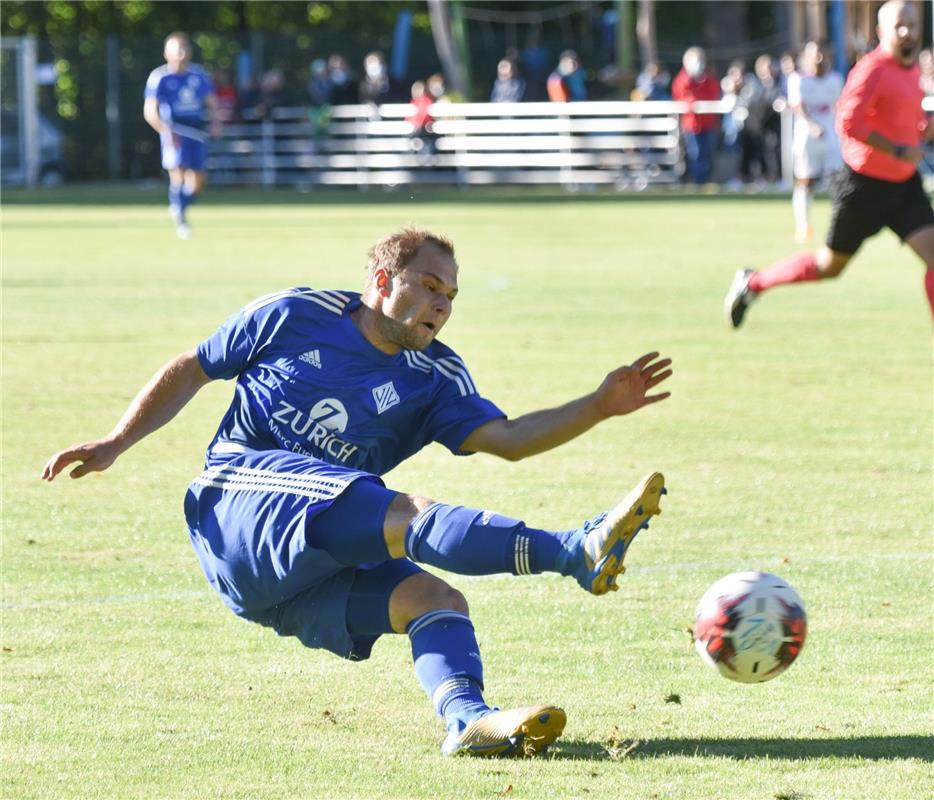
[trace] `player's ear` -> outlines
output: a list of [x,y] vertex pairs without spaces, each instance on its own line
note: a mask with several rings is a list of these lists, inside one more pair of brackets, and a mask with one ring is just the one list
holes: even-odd
[[391,293],[391,278],[388,272],[384,268],[380,268],[375,271],[376,286],[380,295],[384,297],[389,297]]

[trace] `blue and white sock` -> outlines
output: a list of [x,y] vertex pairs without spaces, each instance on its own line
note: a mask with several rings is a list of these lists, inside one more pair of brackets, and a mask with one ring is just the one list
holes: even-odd
[[527,527],[523,522],[490,512],[436,502],[417,515],[409,525],[405,539],[405,553],[411,560],[432,565],[460,574],[479,575],[508,573],[515,574],[530,574],[557,570],[558,558],[567,542],[577,531],[552,532]]
[[182,214],[183,218],[189,206],[194,203],[196,196],[194,192],[190,192],[186,186],[182,185],[179,195]]
[[473,624],[467,616],[455,611],[442,609],[428,612],[412,620],[406,627],[406,632],[410,638],[416,674],[437,713],[445,720],[448,730],[458,732],[464,729],[470,721],[491,711],[482,696],[483,682],[483,670]]
[[181,196],[183,187],[170,184],[168,191],[168,199],[170,210],[181,219],[184,215],[184,211]]

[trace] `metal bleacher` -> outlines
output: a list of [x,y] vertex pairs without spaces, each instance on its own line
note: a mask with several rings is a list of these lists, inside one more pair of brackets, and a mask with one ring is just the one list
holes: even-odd
[[640,189],[651,184],[672,184],[679,180],[684,168],[677,118],[684,105],[672,102],[484,103],[441,103],[430,108],[434,121],[431,136],[418,137],[406,118],[413,112],[409,104],[335,106],[329,109],[277,108],[265,120],[226,125],[222,137],[210,143],[208,166],[211,183],[268,187],[281,186],[341,185],[363,187],[422,183],[464,185],[491,184],[561,184],[571,186],[601,184]]

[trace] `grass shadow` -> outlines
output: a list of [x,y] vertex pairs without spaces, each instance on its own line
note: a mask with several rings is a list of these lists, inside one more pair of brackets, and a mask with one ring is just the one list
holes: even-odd
[[793,760],[828,758],[854,758],[875,761],[917,759],[927,762],[934,762],[934,736],[918,735],[872,736],[800,738],[669,738],[644,740],[623,756],[612,756],[600,742],[572,739],[560,740],[548,757],[556,759],[577,760],[615,760],[677,756],[728,758],[738,760],[763,758]]

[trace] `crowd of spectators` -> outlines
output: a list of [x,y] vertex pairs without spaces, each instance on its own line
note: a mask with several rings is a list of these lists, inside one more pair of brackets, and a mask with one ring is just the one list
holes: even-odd
[[[788,78],[798,68],[795,54],[786,51],[776,58],[764,53],[754,60],[751,70],[743,60],[732,60],[719,78],[701,47],[690,47],[684,52],[681,65],[674,78],[664,64],[652,60],[629,81],[610,68],[597,72],[586,68],[575,50],[563,50],[555,62],[548,49],[533,33],[523,50],[508,49],[496,65],[487,99],[491,102],[551,101],[573,102],[604,98],[620,86],[631,86],[627,99],[642,101],[683,101],[690,107],[679,119],[685,154],[687,181],[702,185],[712,181],[738,186],[773,184],[781,179],[781,113],[787,105]],[[338,53],[311,61],[304,98],[289,97],[292,105],[311,105],[313,117],[331,107],[348,104],[412,103],[412,113],[406,118],[413,125],[413,136],[430,151],[433,138],[433,104],[464,99],[446,89],[444,75],[437,73],[406,86],[392,76],[383,52],[373,51],[364,56],[358,76],[345,57]],[[226,71],[214,73],[219,118],[224,123],[265,119],[276,107],[287,103],[285,79],[281,70],[272,69],[236,88]],[[925,50],[919,58],[925,92],[934,96],[934,54]],[[703,102],[725,100],[729,111],[703,109]]]

